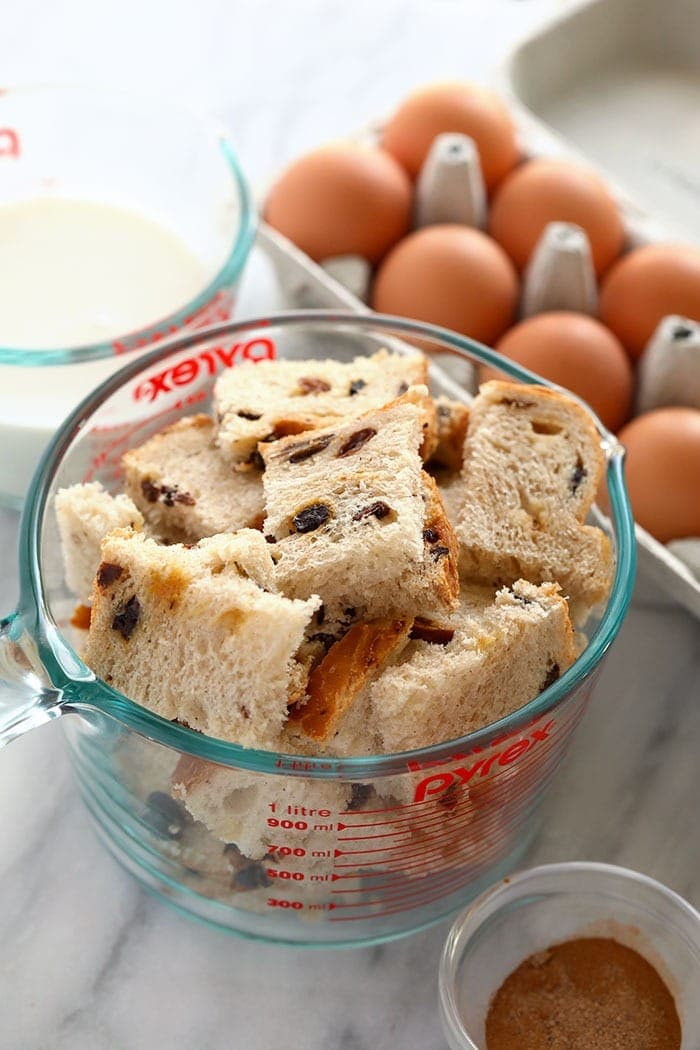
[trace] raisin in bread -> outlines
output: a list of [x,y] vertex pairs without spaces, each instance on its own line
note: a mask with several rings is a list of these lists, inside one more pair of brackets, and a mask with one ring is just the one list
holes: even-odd
[[560,676],[574,661],[576,654],[567,604],[556,584],[533,585],[523,580],[494,594],[492,589],[466,585],[462,588],[460,608],[443,622],[414,625],[413,638],[396,662],[369,687],[371,719],[377,729],[382,751],[394,753],[456,738],[497,721],[526,704]]
[[390,616],[413,615],[421,610],[453,607],[458,592],[457,549],[453,531],[446,520],[435,482],[423,471],[419,453],[426,413],[431,409],[426,389],[418,386],[390,404],[354,420],[308,434],[261,445],[266,470],[263,476],[266,504],[265,535],[271,543],[279,588],[292,598],[320,594],[326,615],[322,630],[333,635],[335,625]]
[[[427,383],[427,362],[423,354],[400,355],[381,350],[371,356],[360,356],[349,362],[330,360],[283,360],[246,363],[225,372],[218,378],[214,390],[214,404],[220,424],[217,441],[224,455],[239,468],[260,466],[258,443],[332,425],[339,425],[393,400],[411,386]],[[430,451],[434,442],[429,435],[426,450]]]
[[510,583],[522,577],[536,583],[557,581],[570,601],[577,622],[608,594],[612,571],[610,542],[599,528],[583,524],[594,500],[602,475],[604,463],[599,436],[587,411],[574,400],[547,388],[494,381],[484,384],[471,407],[466,441],[459,514],[455,527],[460,544],[460,569],[464,577],[480,581]]
[[95,574],[100,561],[100,544],[105,535],[113,529],[123,527],[140,531],[144,524],[142,515],[129,497],[122,494],[111,496],[98,481],[61,488],[55,496],[55,509],[60,537],[66,584],[82,603],[90,602]]
[[153,534],[168,542],[195,542],[202,538],[247,527],[260,527],[264,507],[262,481],[258,472],[241,473],[234,471],[217,447],[215,439],[216,425],[208,416],[201,414],[184,418],[159,432],[144,444],[123,456],[126,490],[147,521]]
[[296,601],[271,592],[273,565],[263,535],[252,530],[205,539],[192,548],[177,545],[166,547],[129,530],[114,530],[102,541],[102,560],[96,576],[86,662],[107,683],[166,719],[175,719],[212,736],[254,747],[274,747],[287,714],[288,697],[297,669],[294,658],[319,599]]

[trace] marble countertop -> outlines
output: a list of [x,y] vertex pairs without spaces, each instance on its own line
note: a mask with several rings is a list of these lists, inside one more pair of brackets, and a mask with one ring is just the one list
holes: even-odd
[[[98,844],[70,775],[59,726],[47,725],[12,744],[0,759],[0,1050],[222,1050],[234,1047],[263,1050],[283,1044],[313,1050],[445,1050],[437,1009],[437,964],[449,923],[387,946],[344,952],[304,952],[239,941],[187,921],[143,893]],[[4,80],[120,79],[193,97],[223,115],[233,127],[245,166],[254,179],[266,176],[288,157],[385,111],[409,86],[421,81],[454,75],[486,79],[517,35],[562,5],[554,0],[358,0],[294,0],[201,0],[197,3],[64,0],[48,7],[29,0],[4,12],[0,54]],[[697,821],[700,657],[697,620],[659,599],[642,578],[629,616],[609,656],[587,715],[546,807],[545,824],[527,862],[586,858],[621,863],[657,877],[700,907],[700,826]],[[16,514],[0,511],[0,612],[10,611],[16,596]],[[247,289],[241,307],[256,308],[255,289]]]

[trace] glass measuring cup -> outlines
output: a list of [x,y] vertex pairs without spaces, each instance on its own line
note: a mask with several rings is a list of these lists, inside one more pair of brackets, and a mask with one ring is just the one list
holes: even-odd
[[98,480],[113,491],[120,486],[121,454],[176,418],[207,409],[216,373],[239,362],[279,357],[348,359],[387,346],[399,352],[413,341],[432,355],[434,392],[464,396],[438,367],[441,357],[488,364],[527,384],[537,378],[486,348],[443,329],[379,315],[366,317],[313,311],[221,326],[170,341],[111,377],[68,418],[42,461],[25,507],[20,544],[22,590],[18,611],[5,621],[0,646],[0,743],[36,725],[62,715],[78,783],[102,839],[118,860],[144,884],[186,912],[235,932],[279,942],[322,946],[360,944],[394,937],[423,927],[453,911],[514,865],[537,829],[537,810],[582,716],[600,663],[620,626],[630,598],[634,567],[633,526],[622,475],[622,448],[601,426],[600,434],[607,461],[605,483],[612,516],[601,521],[613,540],[617,564],[611,595],[579,659],[562,677],[518,712],[463,738],[399,755],[336,759],[261,752],[214,740],[151,714],[98,680],[80,658],[80,639],[69,625],[75,601],[65,589],[52,502],[57,488],[79,481]]
[[[241,274],[251,246],[255,228],[254,207],[230,140],[218,124],[169,101],[137,97],[119,89],[59,85],[7,88],[0,91],[0,204],[4,206],[30,201],[64,201],[114,206],[157,225],[201,272],[201,285],[187,301],[175,301],[165,315],[152,316],[142,327],[76,346],[22,347],[0,344],[0,446],[14,449],[14,455],[0,458],[0,503],[20,505],[42,450],[69,411],[122,363],[121,354],[138,352],[179,331],[229,320]],[[47,311],[45,289],[38,285],[26,311]],[[122,271],[115,261],[113,278]]]

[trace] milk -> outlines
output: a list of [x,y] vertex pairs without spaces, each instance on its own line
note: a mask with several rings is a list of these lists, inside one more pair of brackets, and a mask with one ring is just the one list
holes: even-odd
[[203,264],[191,254],[184,242],[166,228],[138,212],[93,201],[45,197],[0,206],[0,347],[56,349],[109,340],[132,330],[148,326],[194,298],[206,283]]
[[[100,202],[47,196],[0,205],[0,346],[26,350],[67,348],[114,339],[156,322],[186,305],[202,291],[207,281],[207,267],[176,234],[149,217],[132,210]],[[0,365],[0,498],[17,502],[22,498],[39,455],[58,425],[79,400],[129,358],[110,355],[107,359],[81,364],[38,367]]]

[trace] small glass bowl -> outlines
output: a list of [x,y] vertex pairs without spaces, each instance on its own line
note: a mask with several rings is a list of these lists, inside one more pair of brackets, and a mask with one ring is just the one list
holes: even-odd
[[577,937],[610,937],[642,954],[657,970],[675,998],[682,1028],[682,1050],[696,1050],[700,1043],[700,914],[678,895],[655,880],[631,870],[599,863],[570,862],[536,867],[502,880],[477,899],[454,923],[444,948],[439,971],[440,1012],[446,1039],[451,1050],[486,1050],[485,1023],[491,998],[509,974],[527,957],[552,945]]

